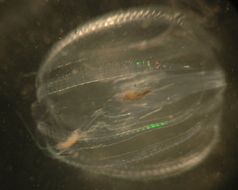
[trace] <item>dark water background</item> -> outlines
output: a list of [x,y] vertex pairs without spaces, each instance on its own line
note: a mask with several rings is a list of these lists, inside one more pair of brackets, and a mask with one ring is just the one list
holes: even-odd
[[[0,123],[0,190],[20,189],[33,190],[71,190],[78,189],[82,190],[127,189],[184,189],[210,189],[221,190],[238,188],[238,144],[237,140],[238,132],[238,65],[237,61],[238,51],[238,24],[237,9],[232,7],[227,1],[206,1],[208,6],[212,6],[211,12],[216,12],[216,24],[210,23],[209,28],[222,43],[222,52],[218,56],[226,74],[227,84],[221,127],[221,142],[205,162],[193,170],[182,175],[158,181],[134,181],[95,176],[90,174],[80,172],[78,169],[64,164],[47,156],[38,148],[25,127],[33,124],[30,114],[30,106],[35,97],[34,81],[35,73],[51,46],[80,24],[94,17],[112,10],[140,5],[146,5],[160,1],[137,0],[125,1],[108,0],[96,1],[82,1],[70,0],[66,1],[56,0],[0,0]],[[197,11],[197,3],[192,4],[190,8]],[[213,15],[202,12],[207,16]]]

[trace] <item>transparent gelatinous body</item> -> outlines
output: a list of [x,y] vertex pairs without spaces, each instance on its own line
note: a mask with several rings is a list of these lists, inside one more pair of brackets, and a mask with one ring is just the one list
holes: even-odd
[[219,45],[204,29],[199,19],[194,16],[191,20],[188,14],[163,7],[157,8],[141,8],[118,12],[107,15],[78,28],[57,44],[52,50],[43,64],[39,71],[37,81],[37,100],[32,107],[34,117],[37,123],[36,131],[38,139],[42,147],[46,148],[53,156],[65,162],[96,173],[125,178],[137,178],[164,177],[177,174],[187,170],[201,162],[209,154],[219,138],[219,121],[225,82],[224,75],[213,50]]

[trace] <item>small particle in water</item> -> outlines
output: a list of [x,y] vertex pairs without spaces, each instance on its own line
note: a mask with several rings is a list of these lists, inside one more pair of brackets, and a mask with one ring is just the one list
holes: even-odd
[[151,67],[150,61],[148,59],[147,64],[148,65],[146,66]]
[[189,69],[191,67],[189,65],[185,65],[184,67],[185,69]]
[[156,69],[160,69],[160,62],[158,61],[156,61],[155,66]]

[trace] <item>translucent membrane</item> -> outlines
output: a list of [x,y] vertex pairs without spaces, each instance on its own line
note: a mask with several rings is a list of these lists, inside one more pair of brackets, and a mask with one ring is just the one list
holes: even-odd
[[65,162],[92,172],[125,178],[141,178],[145,179],[153,177],[159,178],[178,174],[195,166],[206,158],[219,139],[219,122],[225,82],[223,71],[219,66],[214,51],[218,44],[209,33],[204,30],[199,18],[164,7],[156,8],[141,8],[118,12],[107,15],[78,28],[57,44],[52,49],[39,71],[37,79],[37,99],[32,108],[34,117],[37,123],[36,136],[38,143],[54,157]]

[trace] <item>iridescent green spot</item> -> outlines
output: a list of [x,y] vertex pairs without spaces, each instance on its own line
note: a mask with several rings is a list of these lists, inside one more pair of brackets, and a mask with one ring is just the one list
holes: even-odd
[[143,65],[144,63],[144,61],[140,60],[142,61],[138,60],[134,62],[134,64],[139,65]]
[[166,124],[166,122],[162,122],[158,123],[155,123],[149,124],[146,126],[144,127],[147,129],[161,128],[165,126]]

